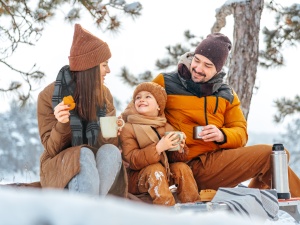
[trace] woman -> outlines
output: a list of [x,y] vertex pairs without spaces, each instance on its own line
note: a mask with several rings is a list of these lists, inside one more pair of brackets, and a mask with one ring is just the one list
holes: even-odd
[[[104,77],[110,72],[108,65],[108,61],[111,56],[110,50],[107,44],[83,28],[78,24],[76,24],[69,59],[69,65],[64,67],[60,70],[55,82],[47,86],[38,96],[38,123],[39,131],[42,143],[45,149],[40,160],[40,169],[41,187],[67,188],[72,191],[94,195],[106,195],[110,193],[120,196],[126,197],[127,191],[127,186],[125,170],[122,163],[121,154],[118,148],[118,138],[103,139],[99,126],[99,117],[106,116],[114,116],[116,112],[113,103],[113,99],[111,93],[103,84]],[[75,109],[70,108],[71,104],[64,104],[63,98],[71,95],[75,103]]]

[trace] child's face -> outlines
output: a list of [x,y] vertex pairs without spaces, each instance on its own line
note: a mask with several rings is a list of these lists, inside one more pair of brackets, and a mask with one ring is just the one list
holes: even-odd
[[136,109],[139,114],[146,116],[158,116],[159,111],[159,107],[157,102],[153,95],[149,92],[145,91],[140,91],[136,96],[134,100],[135,106]]

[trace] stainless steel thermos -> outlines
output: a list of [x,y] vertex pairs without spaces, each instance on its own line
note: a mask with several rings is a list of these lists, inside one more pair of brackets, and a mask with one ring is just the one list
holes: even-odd
[[290,199],[290,195],[288,177],[288,162],[287,155],[282,144],[274,144],[272,148],[271,161],[273,171],[272,178],[272,189],[274,189],[277,191],[278,199]]

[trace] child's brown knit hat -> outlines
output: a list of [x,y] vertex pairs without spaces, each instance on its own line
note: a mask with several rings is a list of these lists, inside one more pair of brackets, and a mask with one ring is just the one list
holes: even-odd
[[165,105],[166,107],[167,98],[167,94],[164,88],[158,84],[153,82],[143,82],[137,86],[133,94],[133,101],[135,101],[135,98],[138,93],[142,91],[146,91],[151,93],[155,98],[158,104],[160,109],[159,114],[160,115],[164,113]]
[[206,57],[207,58],[215,65],[217,72],[220,72],[226,61],[230,50],[231,50],[231,42],[228,37],[220,33],[212,33],[214,34],[209,34],[197,47],[195,51],[195,54],[199,54]]
[[74,32],[73,41],[70,52],[69,61],[70,71],[83,71],[95,67],[101,63],[106,61],[111,57],[111,53],[107,43],[103,41],[86,30],[82,28],[80,24],[75,24],[75,28]]

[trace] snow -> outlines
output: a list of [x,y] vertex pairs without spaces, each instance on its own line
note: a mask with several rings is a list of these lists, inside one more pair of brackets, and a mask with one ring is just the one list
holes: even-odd
[[248,0],[228,0],[223,4],[226,5],[230,5],[236,3],[244,3],[242,2],[246,3],[250,1]]
[[103,197],[94,197],[82,194],[67,192],[66,190],[50,189],[13,188],[3,185],[16,182],[23,183],[27,183],[34,182],[39,180],[39,175],[28,172],[21,174],[18,173],[2,174],[0,170],[0,225],[69,225],[89,225],[98,224],[121,225],[136,225],[140,224],[145,225],[149,224],[153,225],[160,224],[173,224],[171,225],[182,224],[188,225],[199,224],[211,225],[213,224],[262,225],[296,225],[295,219],[285,212],[280,210],[278,214],[280,218],[276,221],[249,221],[244,218],[237,217],[229,212],[224,210],[201,212],[193,210],[178,210],[178,204],[175,208],[164,206],[155,206],[137,202],[130,200],[111,196]]
[[0,185],[2,184],[19,183],[29,183],[39,181],[39,175],[25,169],[24,171],[17,173],[6,173],[8,172],[3,173],[3,171],[0,171]]
[[[297,224],[291,216],[280,210],[278,221],[248,221],[223,211],[219,211],[203,213],[191,211],[176,212],[167,207],[144,205],[124,199],[110,197],[104,198],[87,196],[64,191],[41,189],[43,190],[19,189],[14,189],[6,187],[0,187],[0,225],[55,225],[60,224],[65,225],[118,224],[143,225],[170,224],[174,225],[179,224],[235,224],[292,225]],[[145,0],[143,18],[139,19],[114,41],[101,33],[101,38],[108,41],[114,55],[111,62],[114,71],[118,72],[119,65],[128,64],[130,68],[135,69],[135,73],[151,67],[155,58],[164,54],[163,50],[166,45],[177,42],[183,31],[186,27],[191,25],[182,22],[182,18],[190,18],[177,15],[171,1],[158,5]],[[285,71],[282,69],[268,72],[264,71],[258,72],[259,80],[265,84],[260,87],[259,95],[253,95],[253,105],[260,110],[251,109],[249,127],[256,131],[261,129],[261,124],[264,124],[263,129],[279,131],[279,126],[269,126],[269,122],[272,100],[262,100],[266,96],[272,96],[272,99],[283,94],[293,97],[298,88],[282,84],[282,73],[286,76],[285,80],[289,82],[293,78],[287,77],[295,73]],[[58,18],[52,26],[48,28],[41,43],[35,48],[43,52],[49,52],[48,56],[52,57],[51,64],[45,58],[41,58],[41,65],[48,64],[47,74],[53,74],[47,78],[52,82],[56,75],[60,65],[67,59],[73,31],[73,26],[60,28],[61,18]],[[14,182],[33,182],[39,180],[39,177],[26,169],[23,174],[7,174],[0,170],[0,185]],[[107,82],[115,95],[126,96],[131,96],[131,90],[124,90],[118,85],[114,85],[118,82],[108,77]],[[291,57],[287,66],[292,71],[297,59],[297,49],[287,52]],[[214,21],[204,13],[201,13],[196,20],[192,20],[194,31],[198,31],[201,14],[206,17],[205,21]],[[63,32],[68,35],[63,40],[53,41],[56,32]],[[185,6],[192,3],[180,4],[180,13],[187,12],[193,16],[192,10],[184,10]],[[210,12],[213,4],[220,6],[219,2],[206,4],[204,12]],[[88,30],[94,33],[98,33],[95,28],[88,27],[89,22],[82,20]],[[176,29],[170,26],[169,21],[180,17],[180,22],[175,21]],[[19,134],[15,133],[13,135],[19,143],[25,142]],[[46,49],[41,45],[48,47],[50,42],[61,43],[54,48],[51,44],[51,49]],[[127,6],[129,11],[136,9],[139,5],[135,3]],[[206,29],[204,22],[201,26],[202,34],[207,33],[210,27]],[[141,56],[156,55],[151,59],[145,58],[136,62]],[[284,86],[289,86],[289,91],[278,92]],[[169,20],[163,20],[160,15],[167,16],[164,12],[168,12]],[[278,76],[267,76],[273,74],[279,70]],[[131,40],[131,43],[124,44],[124,40]],[[231,4],[234,0],[228,0],[225,4]],[[292,17],[293,21],[299,20],[299,17]],[[165,35],[167,26],[170,35]],[[59,56],[64,58],[57,57],[57,48],[60,52]],[[24,63],[24,58],[22,53],[22,60],[16,60]],[[154,33],[149,27],[155,27]],[[6,107],[2,101],[2,110]],[[31,58],[42,54],[36,53]],[[183,24],[185,28],[177,28]],[[42,11],[39,16],[45,16]],[[173,12],[177,17],[171,17]],[[151,40],[149,45],[145,40]],[[128,52],[131,52],[131,57],[128,57]],[[29,142],[36,143],[31,138]],[[143,49],[142,53],[136,49]],[[166,3],[167,7],[161,5]],[[149,65],[144,63],[149,61]],[[0,149],[0,154],[4,151]]]
[[[298,16],[293,16],[291,19],[292,22],[300,22],[300,17]],[[298,5],[300,6],[300,4]],[[300,8],[300,7],[299,7],[299,8]]]
[[48,12],[45,10],[40,8],[38,9],[37,9],[35,13],[35,17],[33,17],[37,20],[44,18],[48,16]]
[[225,211],[219,211],[197,212],[189,210],[176,211],[172,206],[171,208],[144,204],[121,198],[109,196],[105,198],[88,196],[83,194],[76,194],[65,191],[46,189],[14,188],[1,186],[0,191],[0,197],[1,201],[0,208],[0,224],[7,225],[46,225],[93,225],[99,224],[122,225],[131,225],[140,224],[144,225],[167,224],[178,225],[184,224],[186,225],[199,224],[211,225],[216,224],[231,224],[248,225],[262,224],[264,225],[295,224],[286,220],[282,221],[251,221],[235,216],[229,212]]
[[22,135],[23,134],[21,134],[17,132],[11,132],[11,136],[16,139],[16,142],[17,146],[24,146],[26,142],[25,141]]
[[138,9],[141,8],[141,4],[138,2],[133,2],[135,3],[131,3],[124,6],[124,11],[129,12],[138,12]]

